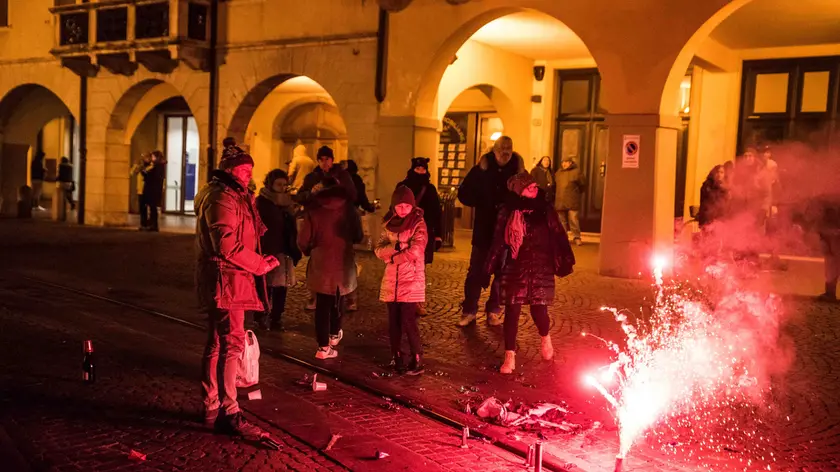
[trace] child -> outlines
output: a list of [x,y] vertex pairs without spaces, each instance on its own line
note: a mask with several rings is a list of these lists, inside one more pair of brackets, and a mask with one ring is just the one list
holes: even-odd
[[[375,249],[376,256],[385,262],[386,266],[381,285],[380,300],[387,304],[389,316],[389,334],[396,372],[418,375],[425,371],[421,361],[422,347],[417,320],[417,305],[425,301],[425,252],[428,238],[426,225],[423,218],[423,210],[416,206],[414,195],[408,186],[398,185],[392,197],[391,210],[385,215],[382,231]],[[403,333],[407,335],[410,348],[409,364],[406,372],[405,361],[401,348]]]

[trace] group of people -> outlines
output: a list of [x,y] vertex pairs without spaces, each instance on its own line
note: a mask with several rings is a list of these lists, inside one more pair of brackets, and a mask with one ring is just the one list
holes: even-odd
[[561,160],[560,168],[554,173],[551,156],[543,156],[532,170],[531,174],[537,182],[539,188],[543,190],[549,203],[553,204],[569,237],[578,246],[582,245],[579,215],[581,208],[583,194],[586,187],[586,179],[584,174],[573,157],[568,157]]
[[[204,357],[203,386],[206,424],[236,434],[246,434],[252,426],[243,418],[236,400],[236,365],[245,345],[245,311],[255,311],[257,322],[270,329],[281,324],[287,291],[295,282],[294,268],[303,256],[308,256],[306,283],[315,298],[316,359],[334,359],[343,336],[342,321],[344,298],[355,291],[358,285],[354,246],[364,238],[359,209],[375,210],[359,187],[360,177],[334,161],[333,150],[325,146],[317,151],[317,165],[301,179],[302,162],[292,162],[291,174],[277,168],[268,173],[256,198],[250,190],[254,161],[248,153],[234,144],[226,146],[218,169],[196,197],[197,289],[201,306],[209,313],[209,335]],[[505,360],[499,372],[510,374],[515,368],[516,335],[522,305],[528,305],[542,338],[542,357],[553,358],[547,309],[554,299],[554,278],[571,274],[575,259],[558,214],[533,176],[523,170],[522,158],[513,152],[511,139],[503,136],[470,172],[458,192],[462,203],[476,208],[476,221],[469,273],[467,277],[462,326],[474,323],[481,289],[491,287],[489,311],[501,325],[501,308],[504,304]],[[393,367],[399,374],[418,375],[425,371],[417,316],[426,300],[426,265],[441,246],[441,213],[439,197],[429,178],[428,158],[414,158],[405,179],[397,185],[374,247],[375,256],[385,264],[379,299],[387,305]],[[302,223],[298,232],[294,212],[295,205],[302,206]],[[223,391],[219,392],[218,369],[222,353]],[[408,338],[408,352],[403,350],[403,337]]]
[[140,231],[159,232],[159,208],[162,204],[167,161],[163,152],[156,150],[146,154],[142,154],[140,159],[130,170],[131,177],[137,178],[137,199],[140,216]]
[[70,206],[71,210],[75,210],[76,206],[73,196],[75,189],[75,183],[73,177],[73,167],[68,157],[61,157],[55,178],[48,178],[48,170],[45,162],[46,154],[42,151],[38,151],[34,153],[33,158],[30,164],[30,178],[32,190],[32,209],[40,211],[47,211],[41,205],[41,200],[43,193],[43,185],[45,181],[54,181],[56,184],[56,188],[62,190],[64,200],[65,204]]

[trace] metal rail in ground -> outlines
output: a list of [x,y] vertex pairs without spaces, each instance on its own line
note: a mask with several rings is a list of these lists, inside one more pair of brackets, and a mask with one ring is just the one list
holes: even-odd
[[[349,378],[339,373],[296,357],[268,348],[261,347],[261,351],[266,353],[277,359],[300,366],[324,375],[334,378],[340,382],[354,388],[376,396],[391,398],[391,401],[418,412],[424,416],[444,425],[462,431],[467,425],[423,405],[419,405],[401,397],[392,398],[390,394]],[[206,326],[155,310],[112,298],[95,294],[90,292],[28,276],[19,276],[24,280],[105,302],[157,317],[189,327],[205,331]],[[520,457],[525,461],[529,459],[527,449],[520,449],[511,444],[506,443],[471,428],[470,436],[484,441],[494,446]],[[542,465],[544,469],[556,472],[567,472],[568,468],[562,464],[544,456]],[[259,418],[279,428],[279,426],[255,414]],[[309,445],[317,450],[317,446]]]

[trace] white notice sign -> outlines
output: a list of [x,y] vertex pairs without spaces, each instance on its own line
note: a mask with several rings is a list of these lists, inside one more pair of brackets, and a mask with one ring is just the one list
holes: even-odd
[[639,168],[640,137],[639,135],[623,135],[623,147],[622,168]]

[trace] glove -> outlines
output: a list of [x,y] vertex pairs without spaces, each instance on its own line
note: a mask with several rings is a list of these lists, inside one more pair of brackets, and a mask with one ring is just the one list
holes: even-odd
[[279,262],[274,256],[268,255],[270,256],[265,256],[258,269],[256,275],[261,276],[266,274],[279,266]]
[[434,241],[434,250],[435,252],[439,251],[442,247],[442,240],[440,237],[436,237]]

